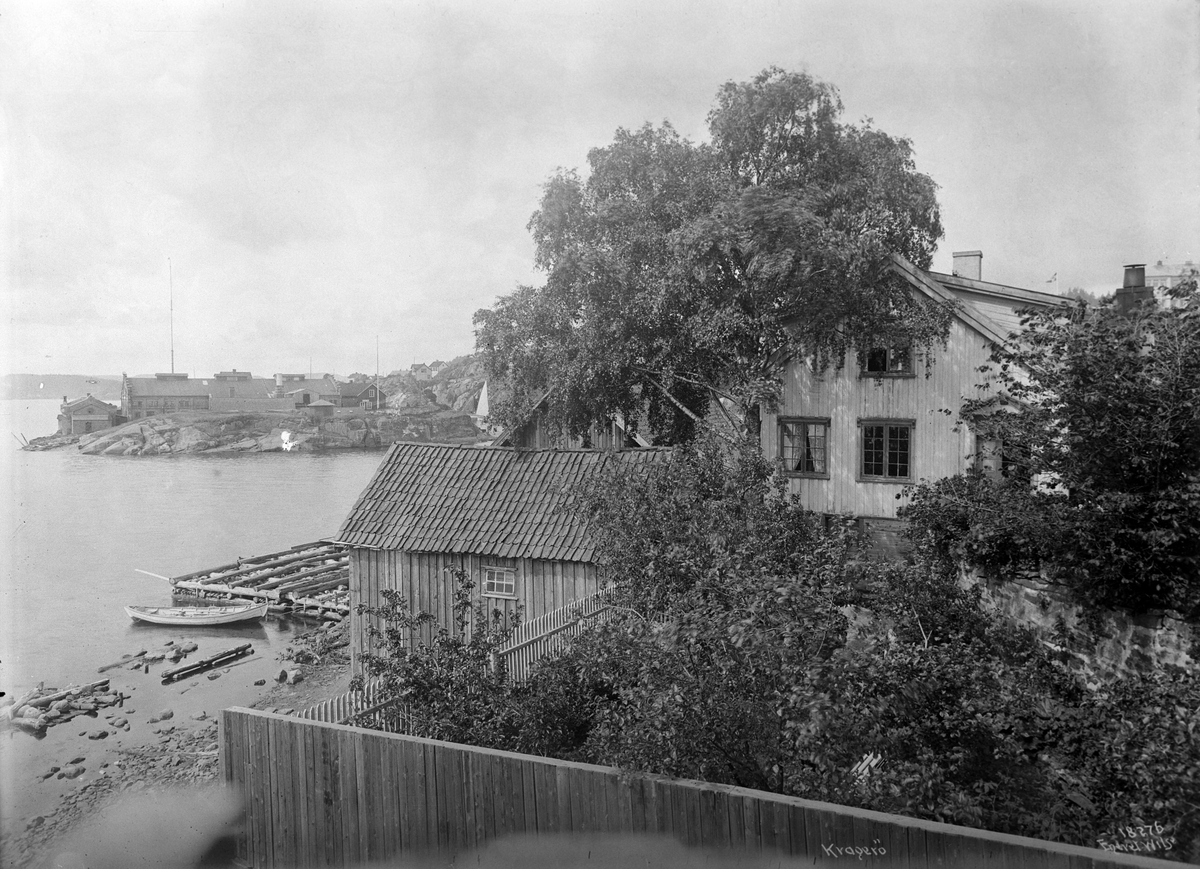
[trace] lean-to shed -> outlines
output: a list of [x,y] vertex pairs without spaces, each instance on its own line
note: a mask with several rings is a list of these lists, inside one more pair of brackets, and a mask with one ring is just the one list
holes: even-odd
[[[399,590],[413,610],[434,613],[442,625],[451,626],[454,582],[446,568],[465,569],[475,583],[474,595],[488,599],[489,606],[510,612],[522,604],[526,621],[599,591],[595,549],[586,520],[571,509],[578,491],[609,473],[643,473],[667,456],[668,450],[537,450],[405,442],[393,444],[334,539],[349,548],[351,604],[381,605],[381,589]],[[364,617],[353,614],[351,626],[352,668],[359,673],[361,653],[370,649]]]

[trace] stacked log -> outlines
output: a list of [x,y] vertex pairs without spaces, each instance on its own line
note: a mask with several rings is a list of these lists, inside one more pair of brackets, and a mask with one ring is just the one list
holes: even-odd
[[303,614],[337,621],[349,614],[349,555],[345,549],[335,544],[315,542],[296,546],[291,549],[247,559],[240,559],[235,563],[170,578],[176,594],[210,598],[264,600],[269,602],[273,613]]
[[39,737],[44,735],[48,727],[71,720],[78,715],[95,715],[100,708],[122,704],[127,697],[119,692],[109,692],[109,678],[60,690],[52,688],[48,689],[41,685],[14,699],[12,703],[0,708],[0,724],[25,731]]

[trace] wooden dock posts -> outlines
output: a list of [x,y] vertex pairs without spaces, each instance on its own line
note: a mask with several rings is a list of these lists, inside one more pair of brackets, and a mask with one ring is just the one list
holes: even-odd
[[269,601],[273,611],[337,620],[349,616],[349,555],[342,546],[318,541],[295,546],[287,550],[239,560],[234,563],[169,578],[176,594],[183,595]]

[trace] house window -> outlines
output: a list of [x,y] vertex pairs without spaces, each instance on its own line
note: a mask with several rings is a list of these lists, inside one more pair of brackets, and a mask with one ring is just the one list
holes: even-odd
[[515,568],[485,567],[484,571],[482,592],[483,596],[516,598],[515,585]]
[[828,445],[829,419],[782,418],[780,422],[779,449],[785,472],[790,475],[823,478],[828,478]]
[[93,423],[89,421],[85,423],[85,433],[93,431]]
[[230,398],[234,398],[236,395],[236,388],[234,387],[229,387],[228,389]]
[[883,376],[912,375],[912,370],[911,352],[909,347],[883,347],[870,349],[866,355],[866,362],[865,373],[874,376]]
[[860,420],[861,461],[859,479],[865,481],[894,482],[909,482],[912,478],[912,452],[914,420]]

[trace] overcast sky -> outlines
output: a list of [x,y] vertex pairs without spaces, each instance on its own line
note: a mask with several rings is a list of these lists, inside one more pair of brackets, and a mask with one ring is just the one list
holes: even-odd
[[722,82],[748,79],[770,64],[808,72],[839,87],[849,121],[870,117],[882,130],[913,140],[918,168],[937,181],[946,232],[934,268],[949,272],[952,250],[981,249],[984,279],[1039,289],[1113,289],[1126,262],[1200,260],[1200,4],[1193,0],[862,2],[794,0],[535,2],[98,2],[9,1],[0,6],[0,92],[3,138],[3,287],[8,340],[0,350],[0,373],[146,373],[170,370],[170,285],[174,285],[174,368],[201,376],[232,367],[264,375],[288,371],[374,372],[377,334],[383,372],[473,350],[472,313],[520,284],[538,281],[526,226],[544,182],[558,166],[584,168],[588,149],[609,143],[616,129],[667,120],[693,141],[706,138],[705,117]]

